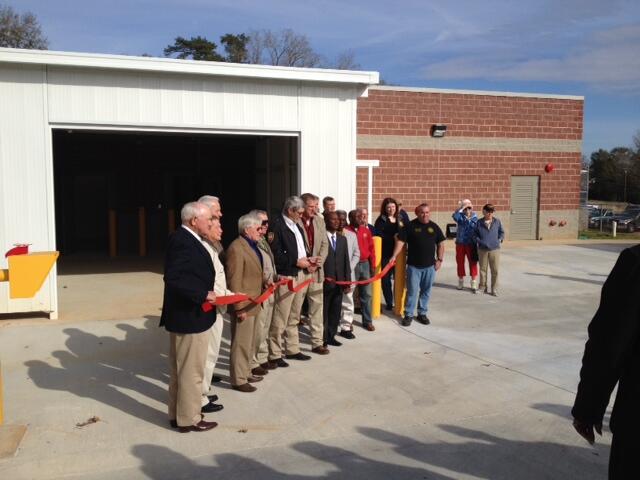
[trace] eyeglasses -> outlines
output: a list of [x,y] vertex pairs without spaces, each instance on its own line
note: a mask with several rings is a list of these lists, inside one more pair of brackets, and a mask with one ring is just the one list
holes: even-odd
[[269,222],[268,220],[264,220],[261,222],[261,226],[268,226]]

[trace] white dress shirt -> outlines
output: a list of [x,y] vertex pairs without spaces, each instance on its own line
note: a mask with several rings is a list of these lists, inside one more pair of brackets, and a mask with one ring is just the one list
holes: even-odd
[[293,222],[290,218],[285,215],[283,215],[284,220],[289,229],[294,233],[296,239],[298,254],[298,259],[307,257],[306,251],[303,238],[301,233],[296,223]]

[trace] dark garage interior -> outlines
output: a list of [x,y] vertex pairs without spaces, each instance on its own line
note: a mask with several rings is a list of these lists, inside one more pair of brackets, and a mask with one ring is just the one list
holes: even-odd
[[259,208],[272,212],[278,211],[285,197],[296,192],[298,183],[298,156],[297,137],[274,136],[74,130],[56,129],[53,133],[53,144],[56,232],[57,249],[62,253],[60,265],[64,270],[65,259],[82,258],[102,259],[143,257],[162,258],[170,231],[180,225],[179,213],[182,205],[205,194],[212,194],[222,198],[224,243],[228,244],[237,234],[237,218],[253,208]]

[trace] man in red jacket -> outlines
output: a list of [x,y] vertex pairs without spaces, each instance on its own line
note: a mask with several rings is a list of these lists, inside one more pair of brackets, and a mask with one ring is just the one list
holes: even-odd
[[[359,208],[348,213],[349,217],[350,225],[346,228],[357,235],[360,258],[358,263],[355,268],[355,281],[370,279],[375,269],[376,261],[373,240],[373,235],[368,227],[365,209]],[[375,331],[372,321],[371,310],[371,284],[359,285],[356,287],[359,295],[361,306],[363,328],[369,331]]]

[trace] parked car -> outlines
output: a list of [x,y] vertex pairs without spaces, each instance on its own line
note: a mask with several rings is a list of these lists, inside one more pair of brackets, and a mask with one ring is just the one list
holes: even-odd
[[617,230],[629,232],[633,232],[640,229],[640,209],[628,209],[622,213],[618,215],[614,215],[610,222],[615,220],[617,223]]
[[609,224],[610,220],[614,216],[612,210],[603,209],[599,209],[598,215],[590,216],[588,223],[590,228],[599,228],[601,222],[603,227]]

